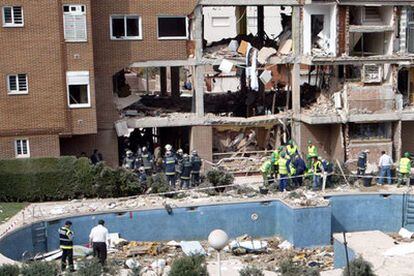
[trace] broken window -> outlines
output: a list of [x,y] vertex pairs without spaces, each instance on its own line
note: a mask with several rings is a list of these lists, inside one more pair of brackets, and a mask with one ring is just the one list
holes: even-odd
[[16,158],[26,158],[30,157],[29,142],[27,139],[19,139],[15,141],[15,152]]
[[8,94],[27,94],[28,92],[28,86],[27,75],[25,74],[19,74],[15,75],[8,75],[7,79],[8,85]]
[[391,123],[364,123],[360,124],[354,123],[349,123],[349,138],[352,140],[378,140],[391,139]]
[[24,25],[23,14],[23,10],[21,6],[5,6],[7,7],[3,7],[3,27],[20,27]]
[[320,39],[318,35],[320,34],[320,33],[324,28],[324,15],[312,14],[311,17],[311,36],[312,34],[311,40],[312,46],[316,46],[316,47],[320,48],[318,45]]
[[363,56],[386,55],[392,53],[392,47],[391,43],[392,33],[382,32],[366,33],[358,32],[350,33],[350,45],[351,55],[356,56]]
[[87,33],[86,14],[86,10],[84,5],[63,5],[63,9],[64,31],[64,35],[65,41],[74,42],[87,41]]
[[142,28],[141,17],[136,15],[129,15],[125,16],[121,15],[115,15],[111,17],[111,38],[116,40],[118,39],[122,40],[123,39],[142,39]]
[[89,71],[80,71],[78,72],[67,72],[68,100],[69,107],[74,108],[91,107],[90,101],[89,82]]
[[158,19],[158,38],[161,39],[187,39],[188,35],[188,24],[187,17],[183,16],[159,16]]

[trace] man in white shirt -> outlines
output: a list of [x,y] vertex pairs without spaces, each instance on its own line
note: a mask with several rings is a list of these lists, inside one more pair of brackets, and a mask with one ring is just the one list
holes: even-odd
[[385,151],[381,151],[382,155],[379,160],[380,176],[377,183],[382,185],[384,181],[384,175],[387,179],[387,183],[390,184],[391,184],[391,168],[393,164],[393,162],[392,158],[388,155],[387,155]]
[[108,234],[108,230],[104,225],[104,220],[99,220],[98,225],[92,228],[92,229],[89,236],[90,243],[92,244],[93,248],[93,253],[94,257],[98,257],[99,260],[102,265],[104,265],[107,257],[107,241],[109,245]]

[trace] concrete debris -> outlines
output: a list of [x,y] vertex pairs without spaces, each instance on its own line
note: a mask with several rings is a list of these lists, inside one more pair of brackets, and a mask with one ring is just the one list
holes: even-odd
[[166,244],[167,246],[176,247],[180,247],[181,246],[180,243],[179,243],[174,240],[170,241]]
[[126,260],[125,263],[126,267],[128,267],[130,269],[136,268],[140,266],[139,262],[136,259],[130,258]]
[[333,101],[331,96],[326,94],[327,93],[320,93],[319,97],[317,97],[316,103],[312,104],[305,109],[305,112],[310,113],[316,115],[320,114],[321,115],[336,114],[335,102]]
[[289,241],[285,240],[285,241],[278,245],[278,248],[286,250],[294,248],[293,247],[293,246]]
[[88,247],[78,245],[74,245],[73,248],[73,253],[74,257],[85,257],[91,255],[93,252],[94,251],[90,248],[86,248]]
[[268,59],[273,55],[275,55],[277,53],[276,49],[269,47],[262,47],[258,53],[257,59],[260,64],[266,64]]
[[242,40],[238,49],[237,52],[244,56],[246,56],[247,52],[247,49],[249,48],[249,44],[251,48],[251,46],[250,43],[246,42],[247,41]]
[[232,70],[234,65],[231,61],[224,59],[223,59],[219,67],[219,70],[223,72],[224,73],[229,74]]
[[228,49],[233,52],[237,52],[238,48],[239,48],[239,44],[237,40],[231,40],[228,46]]
[[204,249],[199,241],[182,241],[181,240],[180,245],[184,253],[188,256],[200,254],[201,255],[206,255],[206,253]]
[[264,85],[265,84],[269,83],[272,79],[272,72],[269,70],[264,70],[260,76],[259,77],[261,81],[262,81]]
[[230,248],[233,253],[233,254],[238,255],[249,253],[260,253],[265,252],[268,245],[267,241],[258,240],[242,241],[240,242],[236,240],[233,240],[229,245]]
[[50,214],[55,215],[60,215],[65,213],[65,208],[62,206],[56,206],[56,207],[51,210],[50,209]]
[[399,232],[398,233],[401,237],[407,239],[411,239],[413,237],[414,233],[414,232],[412,232],[408,230],[405,228],[401,228]]
[[166,260],[162,259],[158,259],[156,260],[151,264],[151,268],[159,275],[163,273],[163,271],[166,266]]

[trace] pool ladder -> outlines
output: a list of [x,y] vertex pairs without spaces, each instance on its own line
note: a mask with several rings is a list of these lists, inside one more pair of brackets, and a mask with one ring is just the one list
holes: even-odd
[[33,248],[38,252],[46,252],[47,250],[47,223],[45,222],[41,222],[32,226],[32,234]]
[[403,218],[403,222],[402,226],[405,227],[408,225],[414,225],[414,197],[411,196],[407,194],[404,194],[404,204],[403,209],[404,207]]

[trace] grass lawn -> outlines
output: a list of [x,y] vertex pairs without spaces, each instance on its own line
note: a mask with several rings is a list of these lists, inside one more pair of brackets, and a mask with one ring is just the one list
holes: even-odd
[[22,209],[28,205],[27,203],[0,203],[0,224],[3,223],[20,211]]

